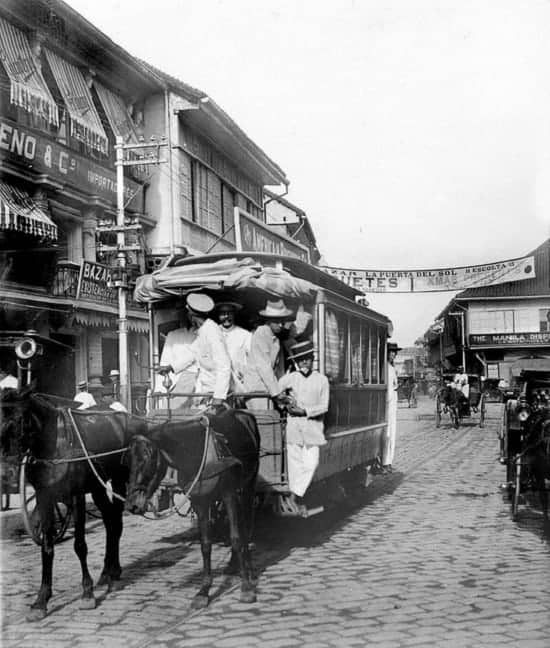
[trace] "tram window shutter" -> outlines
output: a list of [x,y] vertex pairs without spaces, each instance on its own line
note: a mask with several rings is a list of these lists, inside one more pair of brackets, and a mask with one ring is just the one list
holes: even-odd
[[359,384],[363,382],[362,377],[361,360],[360,325],[358,321],[350,322],[351,366],[351,380],[353,384]]
[[325,373],[329,379],[336,380],[338,379],[339,367],[339,337],[338,322],[335,313],[327,309],[326,316],[326,335],[325,344],[326,348],[325,355]]

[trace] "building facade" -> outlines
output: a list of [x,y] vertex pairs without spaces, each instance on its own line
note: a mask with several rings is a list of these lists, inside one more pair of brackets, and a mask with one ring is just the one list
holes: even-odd
[[530,254],[534,255],[535,271],[534,278],[491,286],[468,289],[458,294],[445,308],[425,336],[430,352],[431,363],[451,370],[464,363],[468,372],[479,373],[487,378],[510,381],[514,373],[514,367],[519,360],[526,358],[550,358],[550,241],[546,241]]
[[[284,173],[209,96],[128,54],[61,0],[5,0],[0,7],[0,331],[33,330],[74,350],[74,355],[58,360],[39,386],[44,391],[70,397],[77,381],[88,379],[92,391],[100,390],[118,364],[118,301],[112,278],[117,259],[116,217],[117,213],[116,138],[124,140],[124,195],[126,252],[130,277],[156,269],[170,254],[197,254],[235,249],[271,251],[306,258],[308,247],[265,223],[264,186],[281,186],[281,194],[289,183]],[[149,373],[147,312],[131,300],[131,290],[128,298],[129,364],[131,385],[138,391],[146,385]]]

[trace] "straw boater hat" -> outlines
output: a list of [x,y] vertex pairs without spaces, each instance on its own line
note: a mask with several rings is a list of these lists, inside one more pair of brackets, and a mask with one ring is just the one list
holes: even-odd
[[214,302],[208,295],[197,293],[191,293],[187,295],[186,300],[187,309],[191,312],[200,316],[205,316],[212,312],[214,308]]
[[402,350],[402,348],[398,346],[398,344],[394,342],[388,342],[387,345],[387,351],[393,351],[397,352],[401,350]]
[[80,389],[83,389],[87,387],[88,383],[86,380],[83,380],[77,383],[77,387]]
[[238,311],[242,309],[242,305],[236,302],[232,301],[222,301],[224,302],[220,302],[216,303],[216,308],[218,311],[232,309],[230,310]]
[[259,311],[259,314],[261,317],[273,319],[284,319],[295,314],[291,310],[287,308],[282,299],[275,301],[267,301],[266,306],[263,310]]
[[294,344],[290,347],[290,352],[289,359],[296,360],[307,357],[313,357],[314,353],[314,346],[312,341],[305,341]]

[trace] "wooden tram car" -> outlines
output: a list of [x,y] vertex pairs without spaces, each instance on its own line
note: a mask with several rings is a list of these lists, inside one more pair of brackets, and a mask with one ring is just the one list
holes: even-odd
[[[264,308],[267,299],[282,298],[297,314],[297,321],[308,323],[303,336],[313,340],[316,351],[316,368],[328,377],[330,385],[330,405],[325,420],[326,445],[321,447],[320,462],[305,500],[310,508],[320,510],[331,497],[357,481],[365,484],[366,468],[381,457],[386,426],[386,342],[392,325],[388,318],[356,302],[360,292],[317,268],[297,259],[262,253],[226,253],[189,257],[174,257],[155,273],[138,278],[135,298],[149,306],[151,367],[158,367],[163,335],[177,326],[176,308],[183,308],[182,298],[191,291],[207,292],[215,301],[233,300],[242,304],[237,323],[251,330],[258,322],[257,312]],[[292,514],[287,507],[288,490],[284,422],[277,408],[253,409],[261,434],[261,460],[256,492],[263,498],[270,495],[276,511]],[[172,406],[178,398],[190,396],[158,389],[158,376],[152,369],[148,418],[160,420],[186,415],[186,411]]]

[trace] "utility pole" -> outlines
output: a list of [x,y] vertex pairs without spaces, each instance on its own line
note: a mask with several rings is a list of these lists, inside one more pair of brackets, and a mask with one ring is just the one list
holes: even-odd
[[462,358],[462,364],[465,373],[467,371],[466,364],[466,355],[465,348],[466,344],[465,335],[465,320],[463,310],[458,312],[450,312],[449,315],[460,318],[461,334]]
[[[160,148],[167,145],[164,136],[158,143],[153,136],[148,144],[142,138],[138,144],[124,144],[123,137],[117,136],[115,145],[116,157],[115,161],[117,184],[117,212],[116,225],[99,226],[96,231],[103,232],[116,232],[117,236],[116,247],[103,245],[98,246],[99,251],[108,251],[117,253],[116,267],[113,272],[112,286],[118,289],[118,326],[120,389],[120,400],[131,412],[131,399],[129,375],[127,298],[128,286],[127,267],[127,251],[141,251],[141,246],[126,245],[126,232],[130,230],[141,230],[141,225],[133,223],[126,224],[124,194],[124,166],[143,166],[151,164],[159,164],[168,161],[160,158]],[[140,155],[132,157],[131,152],[140,153]]]

